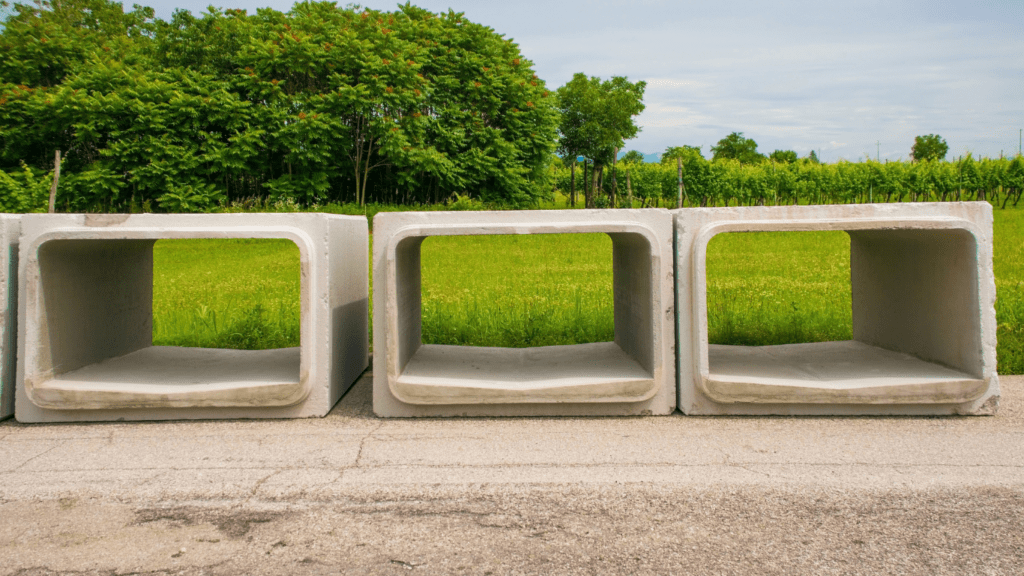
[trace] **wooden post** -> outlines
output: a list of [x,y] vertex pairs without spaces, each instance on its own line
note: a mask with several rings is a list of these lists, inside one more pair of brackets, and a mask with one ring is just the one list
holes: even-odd
[[49,207],[48,209],[49,213],[55,213],[55,208],[56,192],[60,175],[61,155],[60,150],[57,150],[55,154],[54,169],[54,177],[49,196]]
[[628,208],[632,208],[632,192],[631,185],[630,172],[628,168],[626,171],[627,186],[628,200],[627,198]]
[[613,167],[612,176],[611,199],[611,208],[616,208],[617,192],[617,185],[616,170],[617,156],[618,148],[613,148]]
[[575,182],[576,178],[575,176],[576,160],[574,159],[571,165],[571,179],[570,200],[571,206],[575,209],[576,201],[576,189]]
[[681,157],[677,157],[677,165],[678,187],[678,201],[677,208],[682,208],[683,203],[684,187],[682,176],[682,164]]

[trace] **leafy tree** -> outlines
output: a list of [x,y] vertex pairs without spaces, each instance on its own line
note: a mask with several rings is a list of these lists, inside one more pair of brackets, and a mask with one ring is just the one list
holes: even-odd
[[154,9],[136,5],[132,11],[125,12],[120,3],[107,0],[36,0],[33,4],[13,3],[13,13],[0,29],[0,81],[31,87],[51,87],[60,83],[65,76],[89,66],[93,59],[131,59],[139,41],[147,40],[152,33]]
[[[631,84],[626,77],[614,77],[607,81],[577,73],[569,83],[557,89],[558,107],[561,114],[560,133],[558,148],[559,156],[573,158],[581,155],[594,161],[594,175],[601,175],[603,167],[612,161],[616,149],[621,148],[626,140],[634,137],[641,130],[634,122],[634,117],[642,112],[645,107],[642,100],[646,84],[643,80]],[[587,208],[593,208],[600,179],[595,176],[591,187],[586,191],[585,204]]]
[[926,160],[944,160],[948,152],[948,146],[944,139],[938,135],[932,134],[922,136],[916,136],[914,145],[912,147],[911,156],[915,161]]
[[816,164],[820,164],[820,161],[817,154],[816,154],[815,150],[812,149],[807,157],[807,160],[812,163]]
[[660,162],[663,164],[670,164],[675,166],[676,162],[676,158],[683,158],[684,160],[695,157],[693,155],[701,156],[701,146],[694,146],[684,145],[677,147],[667,147],[665,151],[661,156]]
[[757,145],[755,141],[744,137],[742,132],[734,132],[722,139],[714,146],[711,149],[713,153],[713,160],[730,159],[736,160],[743,164],[751,164],[760,162],[765,160],[764,155],[757,152]]
[[631,150],[624,154],[621,160],[623,163],[634,164],[640,164],[645,162],[644,155],[640,152],[635,150]]
[[[229,199],[265,196],[308,203],[327,201],[366,201],[440,202],[457,195],[508,205],[528,205],[550,193],[548,162],[555,141],[557,117],[552,97],[513,42],[455,12],[436,14],[407,5],[392,13],[318,2],[297,3],[288,14],[264,8],[251,15],[241,10],[212,10],[199,16],[178,10],[170,22],[150,21],[144,8],[125,14],[117,4],[96,0],[61,0],[61,6],[77,6],[82,18],[61,18],[49,9],[20,9],[13,25],[0,32],[0,65],[0,169],[17,182],[25,181],[21,161],[40,174],[52,169],[53,149],[64,152],[59,206],[79,210],[116,210],[148,202],[167,210],[205,210]],[[50,53],[50,44],[78,46]]]
[[778,163],[794,163],[798,160],[798,156],[796,152],[791,150],[775,150],[770,154],[769,159]]

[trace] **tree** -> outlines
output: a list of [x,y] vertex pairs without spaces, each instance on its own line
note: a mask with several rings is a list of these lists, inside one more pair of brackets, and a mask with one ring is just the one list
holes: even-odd
[[820,161],[815,151],[813,150],[812,149],[807,157],[808,161],[815,164],[820,164]]
[[502,205],[527,206],[550,193],[549,159],[555,143],[558,118],[553,96],[512,41],[454,11],[437,14],[406,4],[393,13],[325,2],[298,2],[287,14],[271,9],[210,11],[197,16],[178,10],[169,22],[149,20],[152,10],[136,8],[132,13],[107,0],[50,0],[59,10],[42,3],[23,6],[0,33],[0,170],[18,182],[36,182],[52,169],[55,148],[62,151],[61,206],[76,210],[119,210],[149,202],[168,210],[210,208],[222,201],[266,196],[308,204],[334,201],[439,202],[458,194]]
[[593,207],[601,173],[604,166],[612,161],[616,150],[624,145],[624,140],[635,137],[640,130],[633,119],[644,110],[643,97],[647,82],[630,83],[626,77],[615,77],[606,81],[577,72],[572,80],[557,90],[558,109],[561,113],[560,134],[558,152],[561,157],[574,158],[581,155],[593,161],[594,165],[592,184],[587,190],[585,204],[588,209]]
[[621,160],[623,163],[638,164],[644,163],[644,155],[640,152],[635,150],[631,150],[624,155]]
[[677,158],[683,158],[684,162],[689,158],[693,158],[694,154],[701,156],[701,147],[697,146],[683,145],[684,146],[672,147],[667,147],[665,151],[661,156],[660,161],[661,164],[670,164],[674,166]]
[[931,134],[923,136],[916,136],[914,145],[912,146],[911,155],[914,161],[927,160],[944,160],[948,152],[948,146],[944,139],[935,134]]
[[765,160],[765,156],[757,152],[757,143],[752,139],[745,138],[742,132],[734,132],[721,140],[714,146],[711,149],[713,153],[713,160],[730,159],[734,159],[743,164],[752,164],[761,162]]
[[774,150],[769,157],[772,161],[779,163],[794,163],[798,160],[798,156],[796,152],[791,150]]

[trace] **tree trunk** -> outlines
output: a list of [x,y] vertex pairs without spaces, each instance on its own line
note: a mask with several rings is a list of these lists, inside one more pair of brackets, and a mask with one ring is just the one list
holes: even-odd
[[576,201],[576,177],[575,175],[576,161],[574,160],[571,165],[571,174],[570,195],[570,199],[571,207],[575,209]]
[[600,179],[599,176],[602,172],[603,166],[599,163],[595,161],[593,165],[591,177],[591,187],[588,193],[586,201],[586,208],[594,208]]

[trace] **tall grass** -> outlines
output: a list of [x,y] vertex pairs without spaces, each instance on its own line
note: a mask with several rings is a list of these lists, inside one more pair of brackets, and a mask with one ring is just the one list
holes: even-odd
[[824,232],[757,232],[720,234],[709,241],[707,257],[707,306],[709,342],[714,344],[763,345],[844,340],[852,339],[852,314],[849,258],[850,240],[847,233],[840,231]]
[[614,324],[612,292],[611,239],[606,234],[566,234],[562,235],[516,235],[432,237],[422,244],[422,314],[424,343],[478,346],[524,347],[610,341],[614,339]]
[[159,240],[154,247],[153,339],[155,345],[245,349],[264,349],[298,346],[300,321],[299,251],[296,245],[288,240],[266,239],[196,239],[192,240]]

